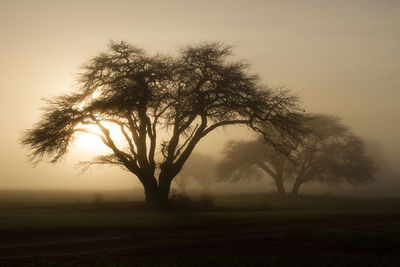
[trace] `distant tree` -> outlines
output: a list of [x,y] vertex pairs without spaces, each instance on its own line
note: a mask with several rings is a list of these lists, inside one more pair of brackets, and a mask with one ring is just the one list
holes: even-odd
[[230,141],[225,147],[223,151],[224,157],[216,166],[216,171],[217,181],[229,181],[234,183],[243,180],[251,181],[261,179],[266,174],[273,179],[274,183],[279,194],[286,194],[284,183],[286,177],[283,176],[283,171],[279,172],[279,168],[287,161],[284,154],[279,153],[268,147],[261,137],[259,139],[250,141]]
[[224,148],[224,158],[217,166],[217,176],[219,180],[235,182],[242,179],[259,179],[266,174],[273,179],[279,194],[286,194],[285,184],[292,183],[291,194],[298,194],[302,184],[312,181],[330,184],[337,184],[346,181],[351,184],[359,184],[372,182],[374,178],[375,167],[366,152],[364,142],[356,136],[335,117],[324,115],[317,115],[303,121],[304,125],[308,130],[303,132],[296,138],[283,132],[275,131],[275,139],[286,145],[286,154],[278,150],[262,137],[252,141],[232,141]]
[[194,152],[189,159],[178,176],[180,176],[182,180],[188,181],[192,181],[201,186],[202,194],[207,195],[209,194],[209,190],[211,185],[215,179],[215,159],[210,156],[200,153]]
[[[91,161],[82,163],[84,168],[94,164],[120,166],[134,174],[143,185],[147,202],[159,205],[167,202],[172,180],[180,171],[200,140],[215,129],[230,125],[245,125],[257,131],[263,130],[258,126],[262,122],[269,122],[272,128],[292,130],[297,127],[298,109],[298,100],[285,89],[273,89],[260,86],[257,77],[249,74],[247,65],[242,62],[230,62],[231,48],[217,43],[207,43],[183,48],[177,56],[148,55],[141,49],[123,42],[119,43],[112,42],[109,46],[108,50],[99,54],[88,61],[78,79],[79,89],[75,92],[57,97],[48,101],[40,121],[24,133],[21,143],[30,149],[30,158],[36,162],[46,159],[53,163],[58,162],[68,151],[69,146],[80,133],[90,134],[98,138],[111,150],[111,154],[97,156]],[[119,145],[111,131],[111,125],[118,126],[120,135],[125,139],[125,145]]]
[[[180,172],[173,180],[173,182],[176,186],[178,188],[179,194],[181,194],[187,196],[187,187],[190,182],[189,180],[184,177]],[[192,156],[189,158],[190,159]]]

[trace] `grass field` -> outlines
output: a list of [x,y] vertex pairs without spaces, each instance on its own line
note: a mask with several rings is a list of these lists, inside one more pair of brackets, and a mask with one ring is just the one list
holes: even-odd
[[271,195],[233,195],[215,197],[213,206],[194,205],[165,212],[148,211],[141,202],[118,201],[99,203],[66,201],[43,201],[17,202],[9,201],[0,203],[0,266],[85,266],[89,265],[102,266],[291,266],[400,266],[400,199],[358,199],[354,198],[314,197],[281,198]]

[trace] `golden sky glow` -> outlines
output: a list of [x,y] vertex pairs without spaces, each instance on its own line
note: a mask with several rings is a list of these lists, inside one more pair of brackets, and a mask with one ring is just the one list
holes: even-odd
[[[17,143],[23,130],[30,127],[37,121],[42,103],[40,98],[48,98],[74,88],[75,78],[81,64],[104,48],[110,39],[127,41],[153,52],[173,53],[181,45],[207,40],[224,42],[235,45],[236,57],[246,59],[267,85],[287,85],[302,98],[306,110],[334,114],[341,117],[360,136],[380,142],[391,161],[399,165],[400,151],[400,0],[310,1],[102,1],[12,1],[0,1],[0,123],[2,132],[0,162],[0,188],[134,188],[138,182],[131,175],[118,169],[108,169],[97,170],[78,176],[79,171],[72,166],[80,160],[90,160],[90,152],[96,152],[100,142],[88,137],[79,138],[65,162],[54,166],[43,163],[33,170],[26,157],[27,152]],[[200,150],[212,154],[218,154],[223,143],[220,138],[235,138],[242,135],[248,136],[247,132],[227,129],[225,133],[214,134],[200,143]]]

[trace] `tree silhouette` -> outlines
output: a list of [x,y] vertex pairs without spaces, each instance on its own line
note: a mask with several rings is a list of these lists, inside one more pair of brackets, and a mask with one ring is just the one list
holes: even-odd
[[[218,43],[207,43],[183,48],[177,56],[149,55],[143,50],[124,42],[119,43],[111,42],[107,50],[90,59],[84,66],[78,80],[80,86],[77,91],[48,100],[40,121],[24,133],[21,143],[30,149],[30,157],[35,163],[45,159],[56,164],[68,151],[69,146],[80,133],[87,133],[98,137],[111,150],[110,154],[97,156],[92,161],[83,163],[84,168],[94,164],[118,165],[136,175],[144,187],[147,202],[157,204],[165,203],[168,199],[171,182],[180,171],[195,147],[202,138],[217,128],[237,124],[245,125],[262,133],[261,122],[269,122],[272,128],[290,131],[298,126],[298,99],[285,88],[272,89],[260,86],[257,76],[248,73],[248,67],[243,61],[233,62],[227,59],[232,55],[231,48]],[[110,130],[110,125],[117,125],[126,145],[118,145]]]
[[286,154],[278,150],[262,137],[252,141],[235,141],[228,143],[224,150],[224,158],[217,166],[217,175],[220,180],[235,182],[241,179],[259,179],[266,174],[272,178],[279,194],[285,194],[285,183],[292,183],[292,194],[298,194],[302,184],[312,181],[318,181],[322,183],[335,184],[346,181],[351,184],[358,184],[372,182],[375,168],[371,160],[366,153],[363,141],[356,136],[335,117],[324,115],[317,115],[303,121],[304,127],[309,130],[301,132],[297,138],[280,131],[275,131],[275,139],[286,145]]

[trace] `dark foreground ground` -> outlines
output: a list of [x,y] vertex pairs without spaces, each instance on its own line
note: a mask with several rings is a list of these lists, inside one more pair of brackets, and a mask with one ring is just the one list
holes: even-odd
[[261,204],[250,197],[241,196],[222,199],[216,206],[193,210],[178,210],[167,212],[157,212],[145,210],[140,204],[128,202],[124,203],[78,204],[37,205],[15,204],[0,205],[0,266],[262,266],[400,266],[400,199],[377,200],[309,197],[284,199],[273,197],[266,198]]

